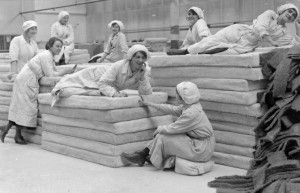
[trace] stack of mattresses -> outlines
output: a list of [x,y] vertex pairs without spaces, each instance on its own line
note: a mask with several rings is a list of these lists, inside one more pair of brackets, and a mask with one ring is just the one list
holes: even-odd
[[89,54],[87,49],[74,49],[74,51],[70,57],[70,59],[68,63],[71,64],[77,64],[88,63],[88,62],[90,58],[90,54]]
[[145,38],[145,46],[150,50],[148,51],[155,52],[166,52],[167,48],[168,39],[166,38]]
[[[52,108],[50,108],[51,100],[50,94],[39,94],[39,109],[42,114],[43,124],[43,128],[42,147],[47,150],[100,164],[111,167],[119,167],[123,166],[120,156],[122,152],[133,152],[142,149],[153,137],[153,132],[157,126],[172,123],[173,117],[162,113],[152,108],[142,107],[139,102],[140,98],[135,90],[134,94],[130,91],[129,97],[123,98],[100,97],[84,96],[72,96],[68,98],[62,99]],[[144,100],[160,103],[165,103],[167,100],[167,94],[158,92],[147,96],[143,96]]]
[[155,91],[167,92],[169,96],[169,103],[175,104],[176,99],[175,86],[179,83],[186,80],[193,82],[197,85],[201,93],[201,103],[207,115],[213,126],[217,143],[213,160],[217,163],[235,167],[248,169],[250,162],[253,157],[252,153],[255,144],[254,129],[258,123],[260,118],[265,112],[261,107],[258,101],[266,86],[266,82],[264,79],[260,66],[260,53],[250,53],[242,55],[197,55],[175,56],[157,56],[152,58],[149,63],[152,68],[152,78],[151,83]]
[[7,74],[10,70],[10,64],[9,53],[0,53],[0,77],[4,75],[8,75]]

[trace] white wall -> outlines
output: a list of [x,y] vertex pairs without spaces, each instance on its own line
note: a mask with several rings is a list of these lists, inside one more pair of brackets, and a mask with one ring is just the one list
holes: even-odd
[[[68,11],[70,14],[70,22],[72,25],[74,30],[75,38],[75,43],[82,43],[86,42],[87,37],[86,36],[86,5],[79,5],[81,6],[76,6],[61,8],[59,9],[36,12],[35,16],[35,20],[36,20],[39,26],[38,28],[39,32],[38,33],[37,40],[41,42],[45,42],[49,39],[50,35],[51,29],[52,24],[56,22],[58,13],[63,10]],[[41,9],[50,7],[68,5],[76,3],[85,2],[84,0],[48,0],[35,0],[35,9]]]

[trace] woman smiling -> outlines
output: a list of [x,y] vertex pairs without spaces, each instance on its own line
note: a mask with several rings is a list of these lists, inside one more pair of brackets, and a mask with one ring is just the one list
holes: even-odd
[[27,144],[21,134],[21,130],[25,128],[34,129],[37,125],[38,104],[37,102],[39,91],[39,85],[38,80],[43,77],[50,77],[61,76],[73,72],[72,68],[61,71],[57,71],[55,65],[54,56],[59,54],[61,52],[63,41],[55,37],[49,39],[46,45],[46,50],[38,54],[34,57],[27,63],[24,66],[17,76],[14,84],[12,98],[9,110],[8,118],[9,122],[5,128],[1,128],[1,141],[4,142],[4,139],[10,128],[15,125],[16,129],[15,142],[19,144]]
[[189,29],[184,41],[182,45],[182,49],[186,49],[189,46],[201,41],[202,39],[211,35],[211,33],[204,19],[204,15],[202,9],[197,7],[191,7],[188,11],[187,20],[189,23]]
[[150,54],[145,46],[141,45],[135,45],[130,48],[128,52],[127,59],[121,60],[115,63],[110,66],[100,65],[102,66],[93,66],[64,77],[58,82],[54,88],[51,93],[53,97],[52,107],[60,97],[68,97],[72,95],[81,95],[98,96],[102,95],[112,97],[127,97],[126,93],[122,92],[122,90],[127,89],[137,89],[140,95],[148,95],[152,94],[152,89],[147,74],[149,73],[146,67],[146,61],[150,59]]

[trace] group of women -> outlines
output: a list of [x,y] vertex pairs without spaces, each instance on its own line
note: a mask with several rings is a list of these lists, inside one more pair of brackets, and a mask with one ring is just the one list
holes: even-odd
[[[142,45],[135,45],[128,49],[125,36],[122,32],[124,26],[121,21],[112,21],[109,25],[112,32],[104,52],[92,58],[90,62],[115,62],[111,66],[101,65],[96,65],[74,73],[74,69],[68,69],[60,71],[56,70],[56,64],[62,61],[67,62],[74,47],[74,36],[72,27],[68,22],[69,14],[64,11],[59,14],[59,21],[52,25],[51,37],[47,43],[46,50],[38,54],[37,44],[31,39],[37,33],[37,24],[33,21],[24,22],[22,35],[13,39],[10,49],[12,71],[16,73],[12,98],[10,106],[7,126],[1,129],[1,141],[4,142],[5,137],[11,127],[16,126],[15,142],[19,144],[26,144],[21,131],[26,128],[34,129],[37,124],[39,84],[38,80],[43,77],[53,77],[66,75],[57,84],[52,91],[53,101],[52,106],[62,97],[68,97],[72,95],[78,95],[116,97],[127,97],[123,89],[137,89],[140,95],[149,95],[153,93],[149,80],[149,71],[147,63],[151,56],[146,47]],[[155,104],[141,100],[142,104],[179,117],[173,124],[159,126],[155,132],[153,140],[142,150],[133,154],[123,153],[122,158],[124,162],[141,166],[147,161],[151,163],[158,169],[168,168],[175,166],[168,162],[175,157],[195,162],[206,162],[210,160],[214,151],[215,141],[212,127],[199,102],[200,98],[199,90],[195,84],[186,81],[176,85],[177,100],[180,106],[175,106],[164,104]],[[297,41],[286,32],[286,23],[295,21],[299,13],[297,7],[291,4],[286,4],[279,7],[277,13],[270,10],[265,12],[254,21],[252,26],[242,25],[242,24],[230,26],[212,36],[204,19],[203,11],[196,7],[189,8],[187,19],[191,25],[181,50],[175,53],[199,53],[214,49],[214,53],[221,50],[230,53],[244,53],[252,50],[260,44],[263,39],[268,41],[274,46],[291,44]]]

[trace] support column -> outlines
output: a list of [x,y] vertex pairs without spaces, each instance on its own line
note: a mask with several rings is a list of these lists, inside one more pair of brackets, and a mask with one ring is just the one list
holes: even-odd
[[179,47],[179,31],[180,33],[179,26],[179,0],[172,0],[170,7],[170,20],[171,28],[170,32],[171,36],[171,49],[178,49]]

